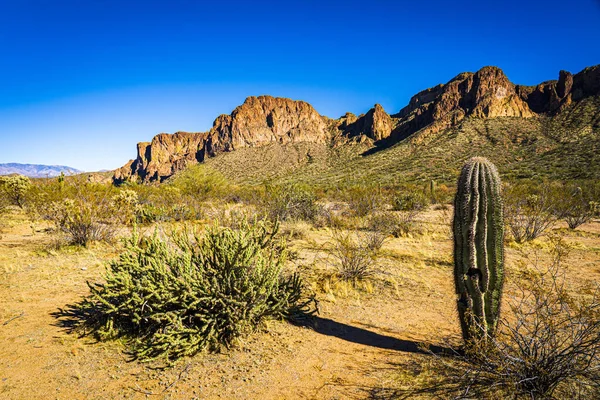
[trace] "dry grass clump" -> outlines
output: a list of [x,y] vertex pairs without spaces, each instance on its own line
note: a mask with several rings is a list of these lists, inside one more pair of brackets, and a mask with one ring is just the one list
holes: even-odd
[[391,212],[386,212],[378,213],[370,217],[367,225],[369,230],[386,235],[390,235],[397,238],[419,233],[419,222],[418,217],[422,214],[422,209],[416,209],[414,210]]
[[347,231],[334,228],[331,240],[327,245],[325,249],[329,257],[329,262],[333,265],[336,270],[338,277],[347,281],[357,281],[372,276],[376,271],[376,266],[375,262],[377,254],[383,243],[379,238],[374,239],[367,234],[359,231]]

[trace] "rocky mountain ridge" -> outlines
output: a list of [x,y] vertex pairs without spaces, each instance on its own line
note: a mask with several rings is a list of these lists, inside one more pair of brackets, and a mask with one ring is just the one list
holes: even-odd
[[535,86],[514,85],[498,67],[485,67],[474,73],[461,73],[447,83],[438,85],[418,93],[412,97],[408,105],[397,113],[390,115],[378,103],[365,114],[359,116],[349,113],[335,120],[319,114],[311,105],[306,102],[268,96],[249,97],[229,115],[224,114],[216,118],[211,129],[207,132],[192,133],[184,132],[156,135],[151,142],[138,143],[137,157],[115,172],[113,181],[119,183],[136,178],[144,182],[162,180],[191,164],[201,162],[209,157],[247,147],[258,147],[276,143],[283,145],[304,142],[333,146],[354,142],[372,141],[376,146],[387,147],[405,139],[417,144],[424,144],[439,132],[456,125],[468,117],[486,119],[506,117],[530,118],[551,117],[559,114],[571,104],[590,96],[600,95],[600,65],[587,68],[574,75],[565,71],[560,71],[558,80],[545,82]]

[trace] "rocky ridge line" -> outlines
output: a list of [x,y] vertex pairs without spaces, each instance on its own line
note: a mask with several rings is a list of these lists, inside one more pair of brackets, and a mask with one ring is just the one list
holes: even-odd
[[416,143],[424,143],[431,135],[457,124],[467,117],[484,118],[511,117],[534,118],[540,115],[556,115],[572,103],[593,95],[600,95],[600,65],[587,68],[575,75],[565,71],[560,71],[558,80],[545,82],[535,86],[516,85],[510,82],[502,70],[496,67],[485,67],[474,73],[466,72],[458,75],[447,83],[438,85],[421,92],[412,97],[408,105],[394,115],[387,114],[381,105],[377,104],[365,114],[359,116],[349,113],[335,120],[321,115],[307,102],[267,96],[249,97],[229,115],[224,114],[218,117],[209,131],[196,133],[182,132],[156,135],[151,142],[140,142],[137,147],[137,158],[114,172],[113,182],[119,183],[132,179],[139,179],[144,182],[162,180],[191,164],[201,162],[208,157],[245,147],[262,146],[273,143],[286,144],[304,142],[333,145],[356,141],[363,142],[368,140],[387,146],[408,138]]

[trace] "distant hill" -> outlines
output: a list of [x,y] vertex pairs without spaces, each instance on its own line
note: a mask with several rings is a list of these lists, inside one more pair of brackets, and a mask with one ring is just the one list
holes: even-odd
[[0,164],[0,175],[6,175],[17,174],[35,178],[54,177],[59,176],[63,171],[65,175],[73,175],[83,172],[81,171],[67,166],[49,165],[28,164],[10,163]]

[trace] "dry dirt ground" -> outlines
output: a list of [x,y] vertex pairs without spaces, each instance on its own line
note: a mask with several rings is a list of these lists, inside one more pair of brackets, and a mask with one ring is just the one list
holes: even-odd
[[[95,245],[88,249],[67,247],[53,250],[53,237],[39,224],[32,224],[22,214],[13,213],[3,230],[0,242],[0,399],[194,399],[357,399],[373,397],[379,388],[395,388],[405,368],[417,368],[429,356],[422,352],[420,345],[444,346],[446,338],[456,341],[459,329],[454,309],[449,211],[432,211],[423,216],[421,235],[390,240],[384,245],[375,277],[357,288],[323,278],[334,267],[322,250],[331,238],[329,230],[304,227],[304,234],[291,243],[297,258],[289,268],[299,268],[307,274],[318,294],[320,313],[314,328],[299,327],[283,322],[271,322],[261,331],[242,340],[233,350],[220,354],[202,354],[183,360],[170,369],[164,370],[129,360],[120,342],[100,343],[68,333],[64,321],[56,316],[57,311],[87,294],[86,280],[99,281],[107,260],[117,256],[119,245]],[[569,259],[568,277],[574,291],[600,278],[600,222],[596,221],[571,232],[563,227],[557,229],[573,247]],[[519,275],[524,254],[540,253],[542,261],[548,258],[546,238],[530,246],[507,246],[507,283]]]

